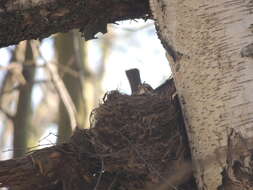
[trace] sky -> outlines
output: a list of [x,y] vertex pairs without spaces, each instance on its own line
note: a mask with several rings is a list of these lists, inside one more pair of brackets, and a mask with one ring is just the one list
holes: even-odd
[[[103,86],[106,91],[111,90],[118,89],[123,92],[130,93],[130,89],[125,73],[126,70],[133,68],[138,68],[140,72],[142,81],[148,83],[154,88],[158,86],[165,80],[170,77],[171,71],[168,62],[165,56],[165,51],[161,44],[161,43],[157,36],[153,22],[154,21],[149,21],[145,22],[142,20],[138,20],[138,22],[130,21],[120,22],[119,25],[109,25],[109,32],[112,27],[115,37],[112,47],[112,51],[109,57],[109,59],[106,65],[106,73],[104,79]],[[94,57],[95,51],[90,47],[90,57]],[[94,42],[90,41],[92,48]]]

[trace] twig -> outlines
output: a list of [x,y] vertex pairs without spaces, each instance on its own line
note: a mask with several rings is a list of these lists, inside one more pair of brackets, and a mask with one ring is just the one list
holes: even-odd
[[71,56],[70,61],[69,59],[69,64],[65,65],[61,64],[61,67],[59,67],[59,74],[62,78],[65,74],[68,74],[73,77],[76,78],[80,78],[79,72],[74,70],[75,69],[73,69],[68,65],[74,64],[75,59],[74,56]]
[[59,136],[51,132],[49,134],[39,140],[39,143],[44,140],[47,139],[50,143],[54,144],[49,140],[47,138],[52,135],[53,135],[57,137]]
[[[16,90],[17,90],[21,89],[19,88],[23,86],[22,84],[17,84],[19,85],[16,85],[9,89],[4,90],[2,93],[2,94],[6,94],[11,93]],[[31,83],[34,84],[42,84],[47,83],[52,81],[48,80],[37,80]]]
[[104,171],[104,162],[102,158],[101,159],[101,168],[99,176],[97,180],[97,182],[93,190],[97,190],[98,187],[101,181],[102,176]]
[[72,128],[72,132],[77,126],[77,121],[76,117],[77,113],[75,106],[64,84],[57,71],[56,65],[52,63],[48,63],[47,66],[48,69],[54,85],[59,95],[65,106],[69,116],[71,128]]
[[0,71],[10,71],[15,72],[17,69],[20,73],[22,71],[23,67],[28,68],[42,68],[46,66],[44,65],[35,65],[33,61],[25,61],[27,62],[23,65],[21,65],[21,63],[17,61],[12,61],[14,62],[10,62],[12,63],[6,66],[1,66],[0,64]]
[[[46,143],[48,144],[43,144],[37,145],[30,147],[27,148],[28,151],[25,153],[28,154],[34,151],[35,150],[31,150],[39,147],[50,146],[55,145],[55,143]],[[2,152],[3,153],[13,151],[15,150],[11,148],[10,149],[6,149],[0,152]],[[25,149],[18,148],[17,150],[19,151],[23,151]]]

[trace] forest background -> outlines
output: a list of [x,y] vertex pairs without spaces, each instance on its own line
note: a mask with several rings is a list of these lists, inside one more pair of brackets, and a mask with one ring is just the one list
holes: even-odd
[[120,92],[130,94],[130,87],[125,74],[125,71],[132,68],[137,68],[140,70],[142,82],[146,82],[154,88],[160,85],[169,77],[171,73],[168,62],[165,56],[165,51],[157,37],[153,21],[136,20],[120,22],[116,25],[108,25],[108,33],[104,35],[98,34],[96,39],[85,42],[78,31],[71,31],[67,33],[54,35],[40,41],[25,41],[16,46],[11,46],[0,49],[0,159],[3,160],[21,156],[32,150],[54,145],[57,143],[66,141],[71,134],[71,126],[74,127],[71,118],[71,109],[79,127],[89,128],[89,118],[90,114],[95,107],[99,105],[105,93],[112,90],[119,90]]

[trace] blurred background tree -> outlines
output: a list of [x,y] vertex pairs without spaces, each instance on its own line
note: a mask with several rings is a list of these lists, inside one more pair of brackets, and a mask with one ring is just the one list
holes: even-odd
[[[81,127],[85,127],[85,122],[87,118],[86,113],[86,105],[84,93],[85,91],[85,80],[84,76],[88,75],[85,56],[86,54],[84,50],[85,42],[82,41],[80,34],[76,31],[72,31],[64,34],[60,34],[55,37],[55,50],[57,55],[58,71],[73,102],[77,112],[76,111],[77,124]],[[60,100],[58,115],[58,135],[57,142],[60,143],[66,141],[70,137],[72,129],[67,110],[65,108],[64,102]]]
[[114,25],[108,26],[108,33],[102,36],[98,34],[98,39],[86,42],[82,38],[79,32],[73,31],[67,33],[55,35],[41,41],[24,41],[18,45],[0,49],[0,145],[0,159],[6,159],[21,156],[31,150],[66,141],[71,134],[74,127],[72,120],[74,119],[77,125],[84,128],[89,128],[89,113],[98,105],[105,92],[112,90],[119,90],[125,93],[130,93],[130,88],[124,71],[134,67],[140,70],[142,79],[155,88],[170,76],[170,69],[165,57],[165,53],[160,42],[157,38],[153,22],[149,21],[127,21]]

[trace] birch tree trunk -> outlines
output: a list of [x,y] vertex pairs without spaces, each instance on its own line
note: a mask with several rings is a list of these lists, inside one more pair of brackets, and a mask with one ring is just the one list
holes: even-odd
[[150,0],[150,6],[155,17],[159,35],[161,40],[167,51],[170,64],[172,68],[177,89],[183,110],[189,138],[195,170],[195,175],[199,189],[206,189],[211,190],[216,189],[222,184],[222,178],[221,173],[226,165],[226,157],[227,143],[231,129],[241,133],[247,139],[252,138],[253,134],[253,41],[252,33],[253,31],[253,2],[250,0],[214,0],[210,1],[204,0]]

